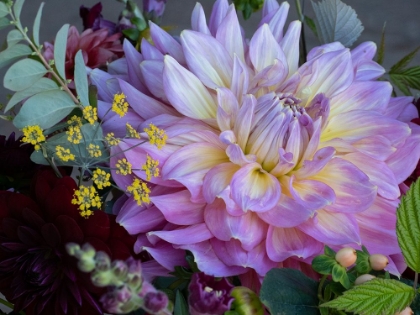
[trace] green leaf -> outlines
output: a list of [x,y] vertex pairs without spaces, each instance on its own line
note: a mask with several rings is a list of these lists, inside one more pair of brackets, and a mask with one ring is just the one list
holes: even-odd
[[74,78],[76,90],[79,97],[82,105],[87,106],[89,105],[89,97],[88,82],[85,64],[83,58],[82,52],[83,51],[79,50],[76,55],[75,58],[75,69]]
[[416,66],[403,70],[399,70],[399,72],[390,74],[390,77],[394,80],[402,83],[403,84],[407,87],[415,89],[420,90],[420,66]]
[[4,17],[0,18],[0,30],[5,28],[11,25],[10,22],[10,21],[7,17]]
[[324,254],[330,257],[335,259],[336,252],[332,249],[326,245],[324,247]]
[[24,39],[24,38],[21,32],[16,29],[14,29],[9,32],[7,36],[7,44],[8,48],[10,48]]
[[11,66],[6,73],[4,77],[4,87],[13,91],[20,91],[25,89],[32,85],[46,74],[47,70],[44,65],[37,61],[32,59],[25,59],[19,61]]
[[390,73],[397,73],[399,72],[406,67],[415,56],[420,49],[420,46],[405,56],[393,66],[391,68],[389,72]]
[[37,14],[34,21],[33,30],[33,37],[34,43],[38,46],[40,45],[39,40],[39,32],[41,19],[43,7],[44,7],[44,2],[42,2],[37,12]]
[[0,53],[0,68],[4,67],[17,60],[23,57],[29,56],[28,55],[32,52],[30,48],[26,45],[22,44],[17,44],[1,52]]
[[348,277],[346,268],[338,264],[335,264],[332,269],[332,277],[333,281],[338,282],[340,282],[343,286],[344,288],[349,289],[351,285]]
[[184,297],[179,290],[176,292],[176,296],[174,310],[174,315],[189,315],[189,310],[188,305]]
[[357,314],[376,315],[392,315],[402,310],[412,302],[415,296],[415,292],[413,288],[396,280],[387,280],[379,278],[375,278],[344,292],[344,294],[333,300],[323,304],[321,304],[321,307],[328,307],[349,312],[353,312]]
[[365,274],[370,272],[371,271],[371,267],[369,261],[369,254],[366,254],[364,251],[356,250],[357,254],[356,267],[355,265],[356,271],[360,274]]
[[64,118],[76,107],[71,97],[66,92],[59,90],[51,90],[53,91],[48,91],[37,94],[28,99],[23,105],[18,114],[13,121],[16,128],[20,129],[26,126],[33,125],[39,125],[43,130],[53,126]]
[[8,15],[9,13],[9,9],[7,5],[5,3],[1,2],[0,3],[0,17],[4,17]]
[[55,39],[54,46],[54,56],[55,64],[58,74],[62,77],[60,78],[66,79],[65,72],[65,60],[66,56],[67,40],[68,36],[69,24],[64,24],[58,32]]
[[14,4],[13,9],[16,21],[17,19],[19,21],[22,8],[25,1],[26,0],[16,0]]
[[410,90],[408,88],[404,82],[400,80],[400,79],[397,75],[396,77],[392,74],[390,74],[390,79],[393,84],[405,95],[410,96],[411,94]]
[[318,315],[318,307],[319,301],[317,295],[318,283],[304,275],[303,273],[297,270],[285,268],[273,269],[268,272],[264,278],[260,293],[260,300],[269,310],[271,314],[295,314]]
[[377,63],[381,65],[382,65],[384,59],[385,49],[385,34],[386,22],[385,22],[382,30],[381,41],[378,50],[377,59]]
[[318,3],[311,1],[316,17],[315,21],[318,37],[323,44],[329,43],[337,41],[341,42],[344,46],[349,47],[357,40],[363,30],[361,22],[357,17],[356,11],[339,0],[324,0]]
[[314,258],[312,262],[312,268],[317,272],[321,274],[328,275],[332,273],[332,270],[335,265],[338,265],[337,261],[333,258],[329,256],[325,255],[319,255]]
[[418,180],[411,185],[406,195],[402,197],[397,210],[397,225],[396,229],[398,242],[403,254],[405,261],[409,267],[418,273],[420,272],[420,194],[420,181]]
[[315,24],[314,20],[305,15],[304,17],[304,21],[309,28],[311,29],[314,34],[318,37],[318,33],[316,28],[316,24]]
[[17,104],[25,99],[30,97],[41,92],[52,90],[58,90],[58,88],[57,84],[53,81],[47,78],[41,78],[41,79],[36,82],[36,83],[24,90],[15,93],[9,101],[5,109],[5,113],[11,109]]

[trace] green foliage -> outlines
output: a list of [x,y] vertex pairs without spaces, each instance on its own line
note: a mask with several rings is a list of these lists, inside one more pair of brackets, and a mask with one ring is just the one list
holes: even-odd
[[336,252],[332,249],[326,245],[324,247],[324,254],[330,257],[335,259]]
[[398,242],[406,262],[409,267],[418,273],[420,272],[420,246],[419,248],[420,240],[420,181],[417,180],[416,182],[412,184],[406,195],[401,198],[401,201],[397,210],[397,225],[396,229]]
[[47,73],[47,69],[39,62],[35,60],[31,59],[24,59],[17,62],[10,67],[6,73],[4,79],[4,87],[13,91],[20,91],[25,89],[29,87],[41,78]]
[[9,48],[20,42],[20,41],[24,39],[24,38],[21,32],[15,29],[9,32],[7,36],[7,47]]
[[179,290],[176,293],[175,303],[174,308],[174,315],[187,315],[189,314],[189,310],[188,305],[184,297]]
[[44,2],[42,2],[37,12],[37,14],[34,21],[33,30],[33,37],[34,43],[38,46],[40,45],[39,40],[39,32],[41,19]]
[[402,70],[398,72],[391,72],[389,73],[392,84],[393,83],[406,95],[411,95],[409,88],[420,90],[420,66],[417,66]]
[[79,50],[76,55],[75,58],[75,69],[74,78],[76,90],[79,97],[82,105],[87,106],[89,105],[89,99],[88,82],[85,64],[83,58],[82,52],[83,51]]
[[316,24],[315,24],[314,20],[305,15],[304,17],[304,21],[306,24],[311,30],[315,35],[316,36],[318,37],[318,33],[316,28]]
[[5,28],[9,26],[10,26],[10,20],[8,18],[4,17],[3,17],[1,18],[0,19],[0,30]]
[[280,269],[271,269],[266,275],[263,281],[260,293],[261,302],[267,307],[272,314],[295,314],[318,315],[318,305],[319,301],[317,295],[318,283],[304,275],[303,273],[297,270],[285,268]]
[[248,19],[251,15],[252,13],[257,11],[261,9],[263,5],[264,1],[265,0],[234,0],[233,2],[235,6],[237,11],[242,11],[242,12],[244,19]]
[[9,9],[7,5],[5,3],[1,2],[0,3],[0,17],[4,17],[8,15],[9,13]]
[[14,3],[13,10],[15,17],[16,20],[19,20],[23,5],[25,1],[26,0],[16,0]]
[[62,77],[60,78],[66,79],[65,72],[65,60],[66,56],[67,40],[68,36],[69,24],[64,24],[61,28],[56,35],[54,46],[54,54],[55,66],[59,75]]
[[319,255],[314,258],[312,262],[312,268],[317,272],[321,274],[327,275],[331,274],[334,266],[338,265],[337,261],[333,257],[325,255]]
[[360,274],[365,274],[370,272],[371,271],[371,267],[369,261],[369,254],[363,251],[357,250],[356,249],[357,254],[356,267],[355,265],[356,271]]
[[413,288],[405,284],[395,280],[387,280],[379,278],[375,278],[344,292],[344,294],[333,300],[321,305],[323,307],[327,307],[363,315],[392,315],[396,312],[400,311],[410,304],[414,298],[415,292]]
[[29,56],[28,55],[32,52],[30,48],[26,45],[22,44],[16,44],[5,50],[1,52],[0,53],[0,68],[2,68],[14,62],[23,57]]
[[338,282],[342,284],[344,288],[349,289],[351,285],[347,272],[346,268],[338,264],[335,264],[332,269],[332,275],[333,281]]
[[386,24],[385,22],[382,30],[381,41],[379,45],[377,56],[377,63],[381,65],[382,65],[384,59],[385,49],[385,30]]

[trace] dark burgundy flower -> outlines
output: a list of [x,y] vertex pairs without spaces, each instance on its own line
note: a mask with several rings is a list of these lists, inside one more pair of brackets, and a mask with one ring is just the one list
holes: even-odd
[[83,5],[80,7],[79,14],[83,21],[84,30],[88,29],[92,29],[94,31],[104,28],[108,29],[109,34],[111,35],[117,32],[117,28],[116,23],[104,19],[101,13],[102,11],[102,5],[100,1],[91,8],[86,7]]
[[228,282],[225,278],[218,280],[201,272],[199,273],[194,273],[189,286],[189,296],[188,300],[189,306],[189,311],[191,315],[200,315],[204,314],[213,315],[220,315],[229,310],[234,299],[230,295],[233,285]]
[[40,172],[33,181],[32,197],[8,191],[0,191],[0,291],[15,307],[15,311],[25,310],[27,315],[61,315],[66,314],[77,315],[86,315],[103,314],[98,301],[104,290],[93,285],[87,275],[78,270],[75,259],[67,254],[64,244],[71,242],[82,244],[88,242],[98,250],[104,251],[113,259],[126,259],[131,256],[134,240],[115,221],[114,217],[98,210],[88,219],[82,219],[76,206],[70,203],[76,185],[73,179],[69,177],[57,178],[50,169]]

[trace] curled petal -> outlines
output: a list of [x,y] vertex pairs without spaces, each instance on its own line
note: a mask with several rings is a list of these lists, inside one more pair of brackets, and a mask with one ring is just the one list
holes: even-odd
[[232,178],[235,173],[239,168],[239,166],[231,163],[223,163],[214,167],[205,175],[203,183],[203,196],[207,203],[212,203],[215,199],[229,184]]
[[154,231],[147,233],[147,237],[152,244],[156,243],[156,239],[161,239],[166,241],[172,244],[178,245],[199,243],[200,242],[205,241],[213,237],[212,233],[210,231],[204,223],[199,224],[191,225],[182,228],[168,231]]
[[209,28],[213,36],[216,36],[217,31],[219,26],[225,17],[228,11],[229,7],[228,1],[226,0],[218,0],[214,3],[213,7],[209,22]]
[[210,31],[207,25],[205,14],[202,6],[200,3],[196,3],[196,4],[192,13],[191,20],[192,30],[206,34],[210,35]]
[[161,53],[165,55],[169,55],[176,59],[180,64],[185,64],[185,58],[182,49],[181,44],[178,43],[172,36],[155,24],[149,20],[150,33],[155,47],[159,49]]
[[184,250],[174,248],[172,245],[162,241],[154,247],[149,247],[145,246],[140,249],[146,251],[161,265],[168,270],[174,270],[176,266],[187,266],[187,263],[185,259],[185,254]]

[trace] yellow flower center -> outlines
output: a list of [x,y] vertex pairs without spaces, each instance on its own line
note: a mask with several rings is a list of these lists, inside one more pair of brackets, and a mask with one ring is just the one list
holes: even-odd
[[127,192],[131,193],[133,196],[134,200],[136,200],[138,205],[142,205],[144,203],[150,203],[150,199],[149,195],[151,191],[150,190],[146,183],[136,178],[131,185],[127,187]]
[[166,141],[168,137],[164,130],[157,127],[154,124],[150,123],[149,128],[145,128],[144,130],[148,136],[150,144],[154,145],[159,149],[161,149],[166,143]]
[[160,161],[152,159],[150,156],[147,156],[146,164],[142,165],[142,170],[144,170],[146,174],[146,180],[151,181],[149,180],[153,177],[158,177],[159,175],[159,170],[158,166]]
[[115,94],[114,97],[112,105],[112,110],[121,117],[125,116],[126,112],[127,113],[129,105],[127,101],[126,102],[126,97],[124,93],[118,93],[120,94]]
[[24,135],[23,139],[21,141],[23,142],[32,144],[37,152],[40,148],[40,143],[46,140],[45,136],[43,135],[43,131],[40,126],[36,125],[32,126],[27,126],[22,129],[22,131]]

